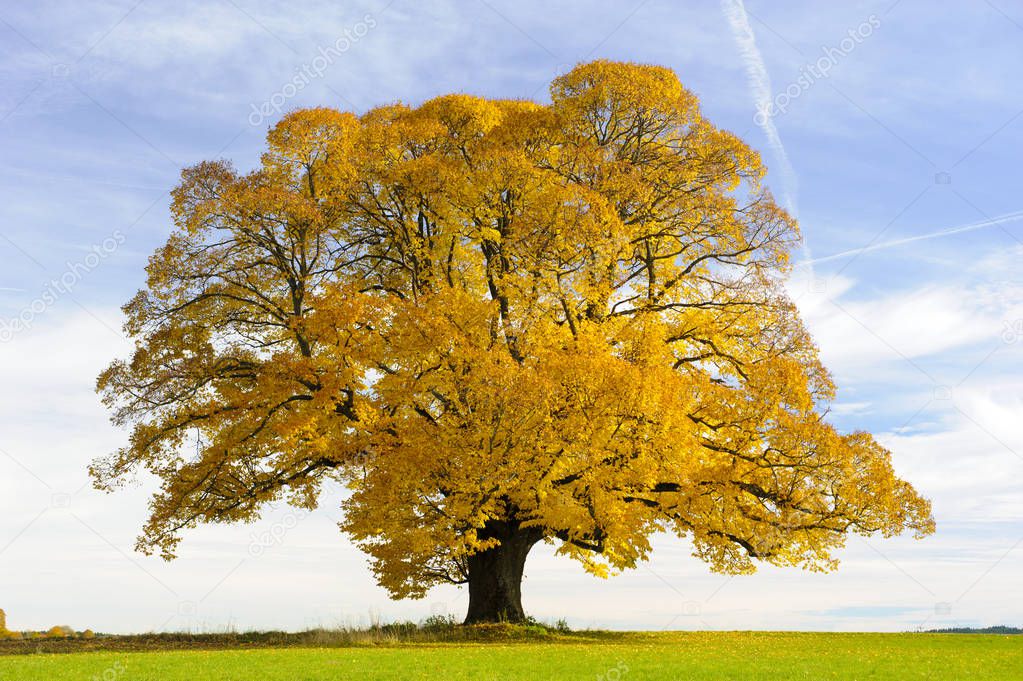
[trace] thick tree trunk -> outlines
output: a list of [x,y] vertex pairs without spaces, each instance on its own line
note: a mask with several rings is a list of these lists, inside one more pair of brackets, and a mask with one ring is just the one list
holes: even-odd
[[495,538],[500,540],[500,546],[468,557],[469,595],[470,599],[465,624],[492,622],[521,622],[526,618],[521,602],[521,583],[526,558],[530,550],[542,537],[542,533],[535,528],[523,529],[518,527],[518,523],[490,522],[480,534],[481,538]]

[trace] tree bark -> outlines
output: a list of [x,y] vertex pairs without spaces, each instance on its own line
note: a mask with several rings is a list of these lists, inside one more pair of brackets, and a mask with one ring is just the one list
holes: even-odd
[[497,522],[491,521],[480,533],[480,538],[496,538],[502,543],[498,546],[468,557],[469,608],[464,624],[500,622],[523,622],[526,618],[521,601],[521,583],[526,559],[530,550],[542,537],[542,532],[536,528],[523,529],[513,522]]

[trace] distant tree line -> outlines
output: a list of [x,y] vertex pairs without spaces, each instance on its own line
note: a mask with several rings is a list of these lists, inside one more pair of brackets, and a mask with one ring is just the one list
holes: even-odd
[[1023,634],[1023,628],[1004,626],[1001,625],[982,628],[964,627],[959,627],[927,630],[923,633],[942,633],[965,634],[1005,634],[1014,635]]

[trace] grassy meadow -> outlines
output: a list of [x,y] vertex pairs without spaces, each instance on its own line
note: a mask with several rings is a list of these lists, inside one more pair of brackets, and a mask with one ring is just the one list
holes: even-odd
[[494,637],[481,641],[384,641],[315,647],[292,645],[261,647],[259,643],[240,643],[235,647],[198,644],[187,649],[172,644],[161,650],[135,641],[130,645],[93,645],[87,652],[0,649],[0,659],[0,681],[63,681],[99,679],[105,681],[317,681],[356,679],[361,681],[449,679],[470,680],[587,680],[591,681],[692,680],[764,681],[841,679],[1002,680],[1023,679],[1023,636],[940,634],[864,634],[753,632],[674,632],[652,633],[579,632],[538,637]]

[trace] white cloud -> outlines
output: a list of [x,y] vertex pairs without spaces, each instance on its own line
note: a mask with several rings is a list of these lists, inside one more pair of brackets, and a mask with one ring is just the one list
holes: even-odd
[[[935,513],[939,521],[966,521],[1015,520],[1023,515],[1023,499],[1018,482],[1023,466],[1023,431],[1005,433],[1005,422],[993,423],[1000,410],[990,396],[955,396],[948,404],[935,404],[930,408],[943,414],[940,429],[921,432],[883,433],[879,435],[880,441],[895,453],[895,464],[901,475],[912,481],[919,491],[933,500]],[[982,402],[992,411],[986,412],[973,406]],[[1016,401],[1023,393],[1022,384]]]
[[864,284],[841,275],[826,278],[812,275],[800,267],[786,285],[790,295],[795,300],[806,323],[818,344],[825,363],[838,373],[887,371],[890,364],[934,356],[967,346],[985,344],[993,348],[1002,343],[1007,321],[1017,319],[1023,309],[1023,290],[1004,279],[1006,271],[987,270],[984,280],[969,282],[925,283],[915,288],[890,291],[865,290]]

